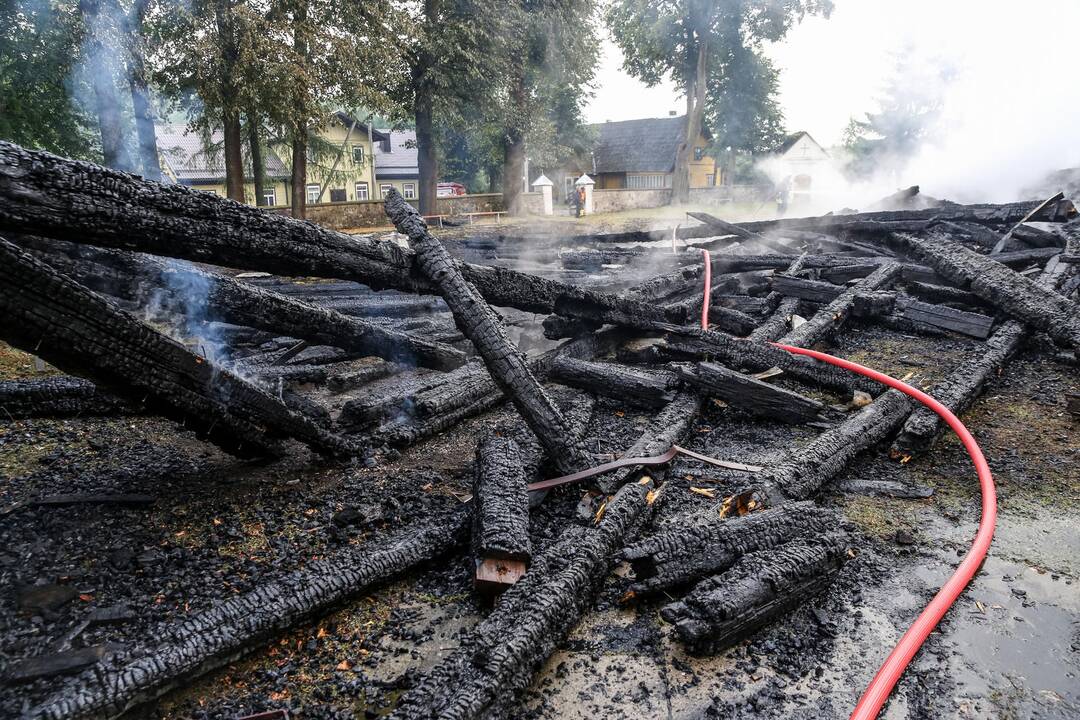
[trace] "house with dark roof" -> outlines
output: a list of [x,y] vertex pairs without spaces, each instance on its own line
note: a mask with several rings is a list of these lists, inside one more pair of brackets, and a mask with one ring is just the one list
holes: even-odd
[[[383,133],[344,112],[335,112],[317,132],[322,141],[320,152],[310,147],[307,165],[306,197],[309,204],[376,199],[374,145],[389,139]],[[156,129],[159,154],[164,174],[169,180],[221,196],[226,196],[223,132],[215,129],[207,144],[199,134],[190,132],[185,125],[158,125]],[[290,204],[290,172],[291,150],[285,143],[277,143],[264,148],[266,180],[262,202],[256,203],[254,183],[248,150],[244,148],[246,202],[250,204],[281,206]]]
[[[588,126],[595,139],[591,149],[580,157],[574,167],[568,169],[558,180],[563,197],[572,188],[574,180],[584,172],[595,180],[597,190],[618,189],[663,189],[671,187],[677,151],[686,134],[686,116],[670,116],[662,118],[651,118],[602,123]],[[718,183],[716,161],[707,152],[710,136],[706,131],[700,134],[694,144],[693,154],[690,160],[690,188],[710,187]]]
[[374,144],[375,175],[379,193],[377,198],[382,198],[390,187],[397,189],[405,199],[414,199],[418,197],[419,180],[418,155],[415,130],[398,130],[387,129],[378,131],[383,138]]

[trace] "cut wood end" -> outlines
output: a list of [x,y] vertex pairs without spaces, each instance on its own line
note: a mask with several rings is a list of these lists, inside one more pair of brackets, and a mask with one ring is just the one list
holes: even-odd
[[485,558],[477,566],[474,583],[477,590],[486,595],[498,595],[513,585],[524,576],[528,568],[527,562],[520,560],[512,560],[500,558]]

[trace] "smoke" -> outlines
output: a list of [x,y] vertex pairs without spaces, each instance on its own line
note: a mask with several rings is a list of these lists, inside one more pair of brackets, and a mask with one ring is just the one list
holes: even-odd
[[[1035,185],[1052,171],[1080,165],[1080,146],[1071,140],[1080,119],[1080,95],[1071,90],[1076,59],[1074,29],[1080,25],[1080,3],[1034,0],[1026,3],[914,0],[901,4],[870,0],[837,0],[837,10],[829,20],[811,19],[793,31],[790,42],[772,53],[783,69],[782,96],[790,129],[807,129],[825,145],[840,145],[847,116],[862,120],[866,112],[878,112],[890,89],[904,89],[940,99],[940,108],[925,118],[919,142],[897,155],[881,158],[867,179],[854,182],[837,173],[823,180],[830,207],[856,207],[910,185],[920,185],[924,194],[961,202],[1000,202],[1020,199],[1023,189]],[[847,159],[842,152],[834,152],[841,164]]]
[[208,298],[212,288],[213,279],[186,261],[169,259],[160,277],[161,286],[153,290],[144,306],[145,319],[194,352],[216,364],[221,363],[228,359],[230,352],[228,344],[220,333],[220,325],[208,311]]

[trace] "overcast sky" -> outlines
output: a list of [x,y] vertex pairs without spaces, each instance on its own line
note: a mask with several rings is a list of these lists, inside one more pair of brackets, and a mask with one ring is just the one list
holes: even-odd
[[[872,109],[885,81],[896,72],[896,53],[905,52],[917,64],[948,62],[957,69],[956,78],[942,90],[946,105],[938,144],[913,162],[912,173],[949,191],[978,179],[984,196],[999,197],[1015,191],[1034,176],[1049,169],[1080,165],[1080,144],[1075,136],[1080,125],[1080,93],[1077,88],[1080,53],[1075,33],[1080,26],[1080,1],[1068,0],[835,0],[836,7],[830,19],[810,18],[792,30],[785,41],[768,49],[781,72],[781,101],[788,131],[807,130],[825,146],[838,143],[850,118]],[[619,50],[607,40],[594,96],[586,114],[590,122],[664,116],[671,110],[684,111],[685,102],[670,85],[650,89],[623,73]]]

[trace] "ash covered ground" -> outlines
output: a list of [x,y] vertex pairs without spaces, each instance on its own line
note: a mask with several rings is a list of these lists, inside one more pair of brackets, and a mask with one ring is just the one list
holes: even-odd
[[[323,462],[303,448],[277,463],[238,462],[166,420],[144,416],[0,421],[0,587],[0,657],[7,671],[31,656],[71,648],[105,647],[109,657],[151,650],[159,629],[351,544],[375,546],[414,521],[453,514],[471,491],[471,465],[481,429],[515,423],[516,414],[506,403],[419,445],[339,464]],[[513,717],[844,718],[888,651],[965,552],[979,520],[978,487],[967,456],[950,436],[927,455],[900,465],[881,448],[856,460],[816,501],[840,508],[853,529],[852,558],[825,592],[727,651],[706,658],[687,654],[658,613],[666,597],[629,606],[619,603],[629,582],[623,567],[607,579],[596,606],[539,673]],[[1080,575],[1080,426],[1064,411],[1064,393],[1080,391],[1077,367],[1062,362],[1051,344],[1032,340],[965,416],[994,470],[1000,494],[1000,517],[991,557],[904,677],[885,718],[1067,718],[1080,716]],[[452,553],[370,593],[133,712],[136,717],[231,718],[280,707],[304,718],[380,717],[391,712],[402,693],[449,652],[490,607],[472,591],[473,561],[466,542]],[[853,321],[829,350],[925,387],[981,347],[977,340],[917,337]],[[710,402],[689,433],[688,448],[726,460],[765,465],[818,435],[819,429],[762,421],[732,407]],[[668,522],[740,488],[740,476],[684,458],[675,461],[658,523]],[[596,509],[580,486],[558,490],[532,515],[530,533],[537,554],[573,523],[589,522]],[[627,448],[645,429],[650,413],[601,399],[586,434],[592,451],[615,454]],[[4,687],[0,715],[14,718],[72,682],[63,674]],[[152,495],[153,505],[16,506],[37,497],[62,493],[122,493]],[[898,499],[859,492],[862,480],[893,480],[934,489],[927,499]],[[514,312],[516,342],[534,353],[553,345],[539,336],[538,319]],[[609,268],[575,273],[570,279],[597,287],[623,287],[639,277]],[[1,366],[5,379],[35,375],[32,358],[4,347]],[[295,389],[337,410],[346,398],[300,385]],[[543,269],[550,258],[528,256],[510,260],[528,270]],[[567,404],[578,391],[551,386],[558,400]],[[92,621],[105,608],[117,619]]]

